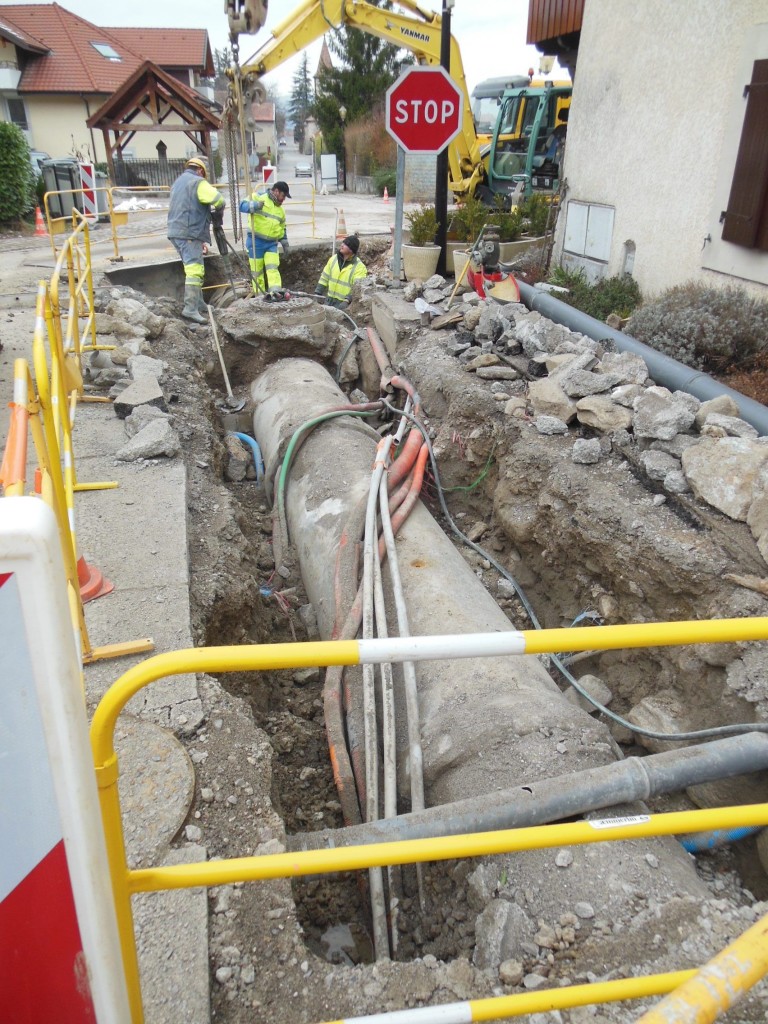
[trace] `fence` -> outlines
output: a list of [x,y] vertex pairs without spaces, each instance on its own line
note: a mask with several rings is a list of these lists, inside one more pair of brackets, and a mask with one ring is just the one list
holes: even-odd
[[[32,348],[33,375],[26,360],[17,358],[14,367],[14,385],[10,427],[0,468],[0,480],[5,500],[24,494],[27,477],[30,432],[37,461],[34,490],[52,507],[56,518],[66,576],[73,627],[79,636],[82,663],[153,650],[151,639],[93,648],[89,640],[83,605],[90,596],[98,596],[98,586],[94,586],[94,571],[79,554],[75,524],[74,496],[77,492],[118,487],[116,482],[78,483],[74,453],[73,432],[77,402],[90,400],[84,395],[81,362],[83,354],[112,346],[98,346],[96,339],[88,222],[75,210],[71,222],[73,229],[59,254],[50,283],[39,282]],[[62,312],[62,280],[67,281],[66,315]]]
[[[768,617],[700,622],[650,623],[486,634],[299,643],[183,650],[156,656],[128,670],[105,694],[92,719],[91,740],[133,1024],[144,1021],[130,896],[143,892],[302,876],[557,847],[768,824],[768,803],[716,809],[580,822],[309,851],[132,870],[127,865],[118,788],[119,774],[113,736],[119,714],[129,700],[147,685],[174,674],[273,670],[473,657],[532,654],[757,640],[768,639]],[[392,1019],[403,1024],[415,1013],[415,1020],[433,1019],[443,1021],[488,1020],[547,1010],[668,993],[697,977],[692,970],[485,1000],[476,1017],[466,1003],[452,1016],[450,1007],[436,1007],[432,1018],[426,1010],[398,1012]],[[726,981],[716,993],[702,985],[693,998],[698,1008],[726,1008],[768,971],[768,922],[768,917],[741,936],[736,954],[729,956],[721,969]],[[696,1016],[701,1022],[715,1017]]]

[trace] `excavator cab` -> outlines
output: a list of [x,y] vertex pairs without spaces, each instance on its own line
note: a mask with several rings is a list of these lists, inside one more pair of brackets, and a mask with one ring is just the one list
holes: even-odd
[[560,171],[572,87],[556,87],[548,86],[511,89],[505,94],[493,136],[488,165],[489,187],[494,194],[512,195],[519,183],[523,182],[523,197],[535,194],[555,194],[559,188]]

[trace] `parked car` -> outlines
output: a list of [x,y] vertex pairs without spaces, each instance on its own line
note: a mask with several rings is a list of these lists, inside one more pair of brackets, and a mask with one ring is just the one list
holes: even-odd
[[284,137],[279,139],[279,144],[278,142],[279,147],[283,147],[287,145],[286,140]]
[[295,178],[306,177],[312,177],[312,165],[309,163],[297,163],[295,166]]

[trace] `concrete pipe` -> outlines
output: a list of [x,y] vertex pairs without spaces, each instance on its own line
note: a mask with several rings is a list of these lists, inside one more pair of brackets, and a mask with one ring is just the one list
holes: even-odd
[[[443,803],[513,785],[518,780],[550,776],[556,763],[558,774],[613,760],[613,746],[606,727],[565,700],[537,657],[463,660],[417,664],[425,790],[430,804]],[[334,616],[334,567],[340,534],[351,511],[367,495],[377,434],[352,418],[331,421],[316,428],[294,458],[287,487],[286,514],[307,592],[315,608],[322,637],[330,637]],[[426,509],[419,502],[396,538],[401,570],[413,635],[506,631],[514,628],[472,570]],[[254,431],[265,458],[268,494],[280,459],[295,428],[347,399],[320,365],[306,360],[285,360],[269,367],[253,384]],[[400,768],[405,769],[405,743],[400,744]],[[400,770],[401,788],[407,772]]]

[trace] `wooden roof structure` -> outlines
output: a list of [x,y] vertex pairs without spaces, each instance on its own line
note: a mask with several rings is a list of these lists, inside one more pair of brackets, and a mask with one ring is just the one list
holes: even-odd
[[212,167],[211,133],[220,129],[220,121],[208,108],[200,95],[183,84],[150,61],[145,61],[86,122],[88,128],[102,130],[111,179],[117,180],[114,163],[116,157],[122,164],[123,152],[137,132],[154,132],[162,135],[171,132],[184,132],[194,144],[199,155],[206,156]]

